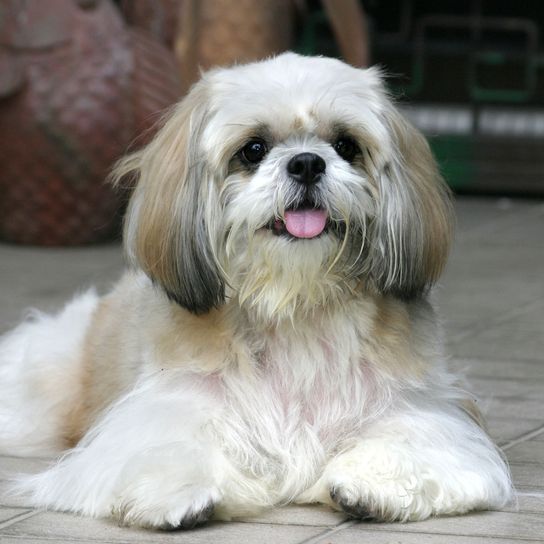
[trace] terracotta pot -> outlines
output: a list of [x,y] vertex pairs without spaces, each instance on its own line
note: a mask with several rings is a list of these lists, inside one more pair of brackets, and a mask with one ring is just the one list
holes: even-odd
[[25,0],[4,0],[0,20],[0,196],[0,238],[10,242],[45,245],[68,245],[92,243],[110,239],[117,232],[123,197],[103,182],[114,161],[123,154],[141,131],[150,129],[161,111],[178,98],[180,86],[175,58],[168,50],[142,31],[129,29],[110,0]]

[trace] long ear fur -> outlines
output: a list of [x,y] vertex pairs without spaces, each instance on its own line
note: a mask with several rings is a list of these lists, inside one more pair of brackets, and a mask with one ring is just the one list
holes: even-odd
[[121,160],[111,176],[115,184],[128,175],[139,179],[130,203],[125,221],[125,246],[130,260],[141,267],[151,279],[162,286],[170,298],[193,313],[200,314],[220,305],[224,299],[224,284],[214,249],[217,219],[220,215],[214,182],[200,150],[201,135],[208,119],[206,82],[202,81],[194,87],[186,98],[174,108],[153,140],[142,150]]
[[421,295],[438,279],[446,262],[453,234],[453,212],[450,192],[440,175],[426,139],[391,106],[386,115],[393,146],[391,159],[379,174],[378,179],[379,204],[373,227],[371,254],[371,275],[379,291],[407,299]]

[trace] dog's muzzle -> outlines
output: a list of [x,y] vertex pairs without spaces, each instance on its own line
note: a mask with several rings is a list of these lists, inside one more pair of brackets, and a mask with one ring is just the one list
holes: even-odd
[[[276,219],[273,224],[273,231],[277,234],[289,235],[294,238],[310,239],[319,236],[326,228],[329,213],[307,198],[303,202],[285,211],[284,220]],[[287,164],[287,170],[289,177],[297,183],[305,187],[304,192],[309,193],[309,188],[320,181],[326,168],[325,160],[315,153],[303,152],[292,157]]]

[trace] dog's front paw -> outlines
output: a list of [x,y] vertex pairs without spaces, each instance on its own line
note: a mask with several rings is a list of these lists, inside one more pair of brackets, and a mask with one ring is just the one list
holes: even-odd
[[351,517],[363,520],[376,520],[378,516],[376,513],[371,511],[369,507],[358,493],[354,493],[344,486],[341,485],[337,487],[333,486],[330,490],[330,497],[334,504]]
[[166,530],[189,529],[206,522],[214,513],[215,508],[222,499],[222,495],[216,480],[213,464],[207,463],[199,463],[197,455],[201,455],[203,450],[195,448],[184,450],[185,456],[184,463],[178,460],[178,451],[175,446],[171,449],[164,447],[159,451],[149,450],[143,454],[133,457],[125,466],[117,482],[113,496],[113,513],[123,525],[133,525]]
[[396,479],[391,475],[384,475],[383,479],[374,474],[372,479],[363,477],[364,475],[337,473],[332,476],[329,485],[329,494],[334,506],[342,510],[351,517],[358,519],[384,522],[395,521],[422,520],[430,516],[433,512],[432,500],[425,496],[426,490],[416,481],[416,477],[405,479]]
[[[368,443],[343,453],[329,463],[318,482],[298,497],[296,502],[320,502],[329,504],[356,519],[379,521],[397,521],[422,520],[437,512],[443,490],[438,482],[427,474],[408,457],[403,456],[401,452],[395,452],[393,448],[385,451],[378,449],[378,444]],[[380,454],[374,456],[375,451]]]
[[208,521],[212,516],[216,506],[221,500],[220,492],[215,488],[206,488],[192,485],[180,487],[177,491],[157,488],[151,490],[148,485],[138,489],[129,489],[120,499],[118,506],[114,507],[113,512],[122,525],[136,525],[151,528],[167,530],[191,529]]
[[203,508],[199,510],[195,510],[194,507],[187,511],[177,525],[165,527],[167,529],[175,530],[182,529],[191,529],[207,522],[212,517],[215,507],[215,502],[210,502]]
[[507,469],[496,452],[486,442],[474,455],[475,443],[471,444],[472,449],[455,448],[453,444],[449,449],[417,448],[407,442],[393,438],[367,439],[349,450],[343,452],[329,462],[318,482],[297,498],[297,502],[321,502],[330,504],[355,518],[382,521],[420,521],[432,515],[462,514],[470,510],[501,506],[508,500],[511,487]]

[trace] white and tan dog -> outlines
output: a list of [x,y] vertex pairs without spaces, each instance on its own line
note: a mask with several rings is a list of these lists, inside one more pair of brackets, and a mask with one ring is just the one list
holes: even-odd
[[0,346],[0,450],[11,455],[46,454],[73,447],[53,468],[17,483],[37,505],[94,516],[117,515],[124,523],[163,528],[191,527],[210,518],[227,519],[288,502],[329,504],[356,517],[403,521],[503,506],[511,497],[510,474],[499,452],[481,428],[477,410],[445,366],[435,315],[426,298],[429,287],[439,277],[448,253],[452,227],[450,198],[423,137],[392,107],[376,69],[358,70],[332,59],[285,54],[268,61],[207,72],[169,116],[153,141],[143,150],[123,160],[115,172],[116,181],[130,175],[138,180],[126,218],[125,244],[132,267],[111,293],[99,299],[92,291],[72,301],[57,317],[36,316],[4,337]]

